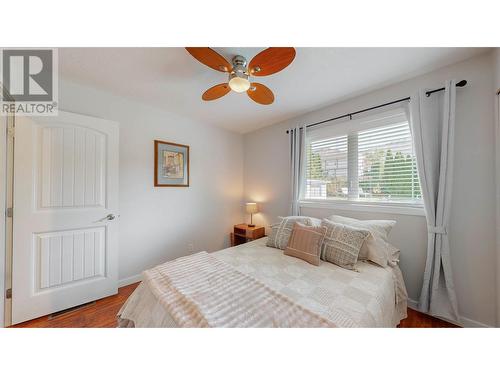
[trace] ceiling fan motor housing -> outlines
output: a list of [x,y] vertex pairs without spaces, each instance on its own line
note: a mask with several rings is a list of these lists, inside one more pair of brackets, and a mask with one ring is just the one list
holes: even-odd
[[247,71],[247,61],[244,56],[238,55],[232,58],[233,67],[232,71],[230,73],[230,79],[233,77],[240,77],[248,80],[249,74]]
[[235,55],[232,60],[233,66],[233,70],[246,70],[247,62],[246,58],[240,55]]

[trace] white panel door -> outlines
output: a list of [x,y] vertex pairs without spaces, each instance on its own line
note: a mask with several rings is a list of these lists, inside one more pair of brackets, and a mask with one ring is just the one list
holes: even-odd
[[118,260],[118,145],[119,129],[117,123],[81,115],[59,111],[58,117],[20,117],[16,119],[14,162],[13,272],[12,297],[12,323],[14,324],[92,301],[117,292]]

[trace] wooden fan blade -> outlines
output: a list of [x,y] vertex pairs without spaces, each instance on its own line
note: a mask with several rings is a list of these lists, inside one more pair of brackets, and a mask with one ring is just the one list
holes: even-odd
[[251,99],[260,104],[264,105],[268,105],[274,103],[274,94],[269,88],[262,84],[258,83],[252,83],[250,88],[247,92],[247,94]]
[[250,61],[248,70],[251,75],[256,76],[267,76],[278,72],[285,68],[294,60],[296,53],[295,49],[291,47],[271,47],[259,53]]
[[232,69],[232,65],[222,56],[212,49],[208,47],[186,47],[185,49],[196,59],[202,63],[216,70],[223,72],[230,72]]
[[222,83],[224,84],[219,84],[212,87],[205,91],[203,95],[202,94],[202,99],[206,101],[209,101],[217,99],[227,94],[231,90],[228,84],[226,83]]

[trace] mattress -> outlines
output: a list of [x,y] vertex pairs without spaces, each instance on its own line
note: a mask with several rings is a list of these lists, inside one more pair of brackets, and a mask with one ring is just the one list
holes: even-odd
[[[335,323],[341,327],[394,327],[406,316],[407,298],[406,289],[399,267],[383,268],[368,262],[357,262],[356,271],[344,269],[328,262],[321,262],[320,266],[314,266],[299,259],[284,255],[282,250],[265,246],[266,237],[258,240],[212,253],[218,259],[231,265],[239,271],[254,278],[290,299],[297,304],[327,319],[333,314],[342,318]],[[129,298],[118,314],[119,327],[177,327],[176,323],[152,292],[142,282]]]

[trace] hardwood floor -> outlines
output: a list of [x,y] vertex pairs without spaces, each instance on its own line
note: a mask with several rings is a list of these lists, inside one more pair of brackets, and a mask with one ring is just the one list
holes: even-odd
[[[120,288],[117,295],[104,298],[95,302],[76,309],[39,318],[13,326],[17,328],[107,328],[116,327],[116,314],[126,300],[135,289],[139,283],[136,283]],[[408,309],[408,318],[402,321],[399,328],[445,328],[458,327],[452,324],[410,309]]]
[[42,317],[13,326],[13,327],[30,328],[111,328],[116,327],[116,314],[139,283],[135,283],[118,289],[118,294],[98,300],[95,302],[84,306],[80,308],[70,310],[66,312],[58,313]]
[[402,320],[398,328],[461,328],[453,324],[431,316],[422,313],[408,308],[408,316],[406,319]]

